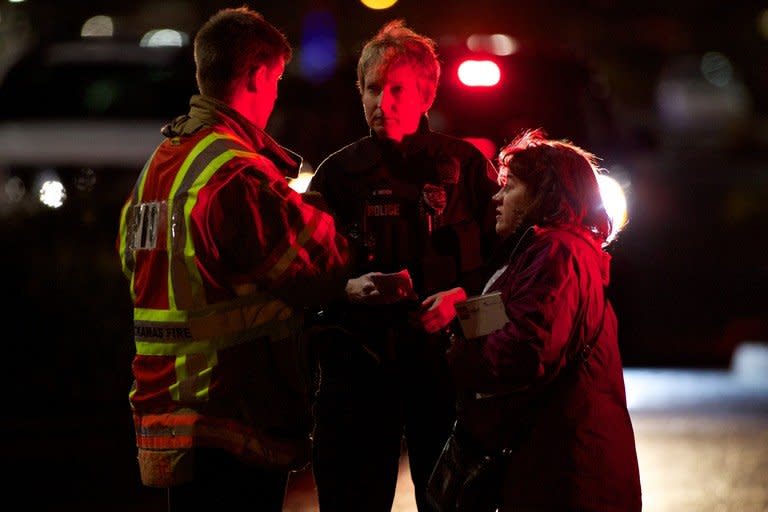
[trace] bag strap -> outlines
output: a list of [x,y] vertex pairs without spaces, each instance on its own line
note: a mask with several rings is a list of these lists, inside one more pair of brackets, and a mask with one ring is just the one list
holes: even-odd
[[[598,327],[595,333],[589,341],[584,344],[575,359],[583,364],[587,364],[593,349],[603,331],[606,311],[608,306],[608,301],[604,293],[603,298],[603,309]],[[582,313],[582,320],[586,316],[585,312]]]
[[[608,303],[604,294],[603,310],[598,328],[592,337],[582,345],[581,349],[577,351],[575,356],[571,361],[567,361],[560,371],[549,376],[545,381],[534,384],[527,384],[512,390],[496,393],[475,393],[475,398],[480,400],[490,398],[496,398],[511,395],[534,388],[544,390],[556,380],[560,375],[573,366],[580,363],[587,364],[593,350],[603,330],[606,310]],[[584,320],[586,317],[586,309],[581,300],[578,311],[572,326],[568,341],[563,349],[561,358],[567,358],[568,350],[577,338],[580,327],[584,324]],[[455,340],[456,334],[452,330],[449,339],[452,344]]]
[[[510,396],[525,390],[534,393],[529,411],[526,416],[527,420],[522,421],[520,425],[526,424],[533,425],[533,419],[545,406],[550,399],[551,391],[562,378],[580,365],[588,365],[593,350],[604,329],[605,316],[608,305],[608,300],[604,295],[603,310],[600,322],[594,334],[584,343],[571,360],[566,362],[560,371],[550,376],[544,381],[514,390],[500,393],[486,394],[475,394],[475,400],[480,400]],[[561,357],[566,358],[570,350],[568,350],[578,337],[579,331],[586,317],[586,308],[581,300],[580,305],[570,335],[568,342],[564,348]],[[499,453],[504,456],[508,455],[515,450],[510,446],[501,449]],[[454,424],[454,432],[457,432],[458,420]]]

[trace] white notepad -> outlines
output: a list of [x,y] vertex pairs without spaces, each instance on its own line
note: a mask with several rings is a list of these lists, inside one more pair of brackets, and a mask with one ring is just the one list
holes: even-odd
[[503,327],[509,320],[507,316],[501,296],[501,292],[496,292],[471,297],[464,301],[456,303],[455,306],[462,329],[465,338],[470,339],[486,335]]

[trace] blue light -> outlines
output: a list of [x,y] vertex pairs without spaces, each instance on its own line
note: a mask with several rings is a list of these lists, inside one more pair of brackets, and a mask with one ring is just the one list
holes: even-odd
[[327,11],[312,11],[305,16],[302,29],[301,44],[299,51],[299,66],[301,74],[310,81],[317,83],[324,82],[334,73],[338,59],[336,22],[332,14]]

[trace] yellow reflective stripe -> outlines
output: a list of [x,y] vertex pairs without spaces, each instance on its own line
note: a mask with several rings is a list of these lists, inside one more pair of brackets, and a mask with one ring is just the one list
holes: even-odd
[[[196,202],[199,191],[210,179],[213,174],[222,166],[230,160],[237,156],[259,156],[256,154],[245,151],[232,149],[224,152],[214,159],[207,165],[187,191],[187,199],[184,206],[184,219],[190,219],[191,211]],[[191,237],[187,237],[184,253],[186,258],[190,258],[194,256],[194,249],[192,245]]]
[[[295,332],[296,322],[289,326],[283,321],[291,319],[292,312],[282,301],[274,300],[243,305],[238,301],[206,307],[201,277],[196,266],[194,245],[188,231],[190,215],[200,190],[225,163],[237,156],[260,158],[257,154],[238,148],[230,148],[235,144],[241,147],[242,143],[233,137],[214,132],[201,139],[185,158],[174,178],[167,200],[168,213],[165,245],[169,255],[168,284],[168,310],[134,308],[136,354],[141,355],[160,355],[175,356],[176,382],[167,387],[173,399],[179,401],[208,400],[212,371],[218,360],[217,350],[238,343],[263,337],[285,337]],[[134,196],[121,210],[120,247],[123,270],[131,277],[131,292],[135,301],[133,269],[128,255],[131,206],[138,203],[142,195],[154,153],[145,165],[134,189]],[[174,214],[180,212],[179,227],[174,224]],[[218,140],[227,140],[232,142],[213,146]],[[250,296],[247,300],[257,300],[260,296]],[[181,254],[176,253],[180,246]]]
[[189,311],[173,310],[168,310],[144,308],[134,308],[134,321],[159,322],[177,322],[181,323],[186,322],[189,316]]
[[225,151],[215,158],[205,167],[186,192],[187,198],[184,209],[185,219],[188,219],[197,197],[200,190],[210,179],[213,174],[222,166],[230,160],[236,157],[240,157],[261,158],[258,154],[242,150],[230,149]]
[[145,163],[135,185],[131,198],[126,201],[120,213],[120,224],[119,228],[120,242],[119,252],[121,260],[121,264],[122,270],[125,276],[130,279],[130,284],[129,289],[133,300],[135,300],[134,271],[135,260],[128,243],[128,218],[132,206],[138,202],[144,187],[148,169],[155,156],[160,146],[157,146],[150,157]]
[[144,339],[137,337],[135,340],[136,354],[147,356],[175,356],[187,354],[202,353],[212,350],[221,350],[241,343],[248,342],[261,338],[267,338],[273,341],[284,339],[296,334],[300,329],[304,319],[299,315],[295,315],[283,320],[272,321],[239,333],[235,336],[223,336],[214,338],[186,341],[159,341],[155,339]]
[[197,157],[201,153],[211,144],[218,139],[226,138],[226,135],[214,132],[201,139],[190,152],[176,175],[170,190],[170,197],[173,197],[183,182],[184,176],[192,163]]
[[120,211],[119,236],[120,240],[119,247],[119,253],[121,260],[122,271],[126,277],[130,278],[133,272],[128,268],[126,248],[127,248],[127,211],[131,204],[131,200],[127,200],[122,207]]
[[192,317],[189,321],[189,327],[193,338],[197,339],[234,334],[246,330],[255,328],[276,320],[284,320],[291,316],[292,310],[280,300],[272,300],[272,301],[246,305],[234,310],[223,311],[216,314]]
[[[209,146],[217,140],[227,137],[222,134],[214,132],[200,140],[187,156],[175,177],[169,193],[168,202],[168,211],[169,213],[174,211],[174,198],[182,184],[190,167],[197,157]],[[193,295],[200,291],[201,278],[192,260],[191,270],[187,260],[185,263],[185,267],[192,272],[193,279],[184,280],[196,288]],[[177,309],[177,303],[172,275],[170,268],[167,277],[168,281],[169,309]],[[167,245],[169,257],[169,266],[176,254],[173,250],[173,241],[174,231],[170,225],[167,234]],[[187,224],[188,216],[183,217],[184,228],[180,234],[186,238],[186,243],[190,243],[191,238],[187,232],[188,227]],[[170,213],[169,220],[174,216]],[[194,257],[194,250],[192,250],[192,257]],[[184,256],[187,257],[186,250]]]
[[143,196],[144,187],[145,185],[149,167],[155,156],[158,150],[161,148],[159,144],[155,149],[150,157],[146,162],[141,172],[136,184],[135,192],[134,201],[138,202]]
[[241,299],[222,304],[217,304],[203,311],[191,313],[186,311],[139,308],[134,309],[134,335],[137,354],[169,356],[204,352],[221,349],[242,342],[267,337],[274,340],[286,338],[296,333],[303,320],[302,315],[296,313],[283,302],[264,293],[258,293]]
[[[129,260],[127,240],[128,232],[127,225],[128,227],[127,219],[128,211],[132,206],[132,201],[127,200],[121,210],[120,217],[119,234],[120,240],[119,247],[119,251],[121,262],[122,273],[130,280],[130,290],[133,301],[135,299],[135,294],[133,277],[134,275],[134,270],[128,262]],[[132,256],[130,259],[133,260]]]
[[212,369],[218,363],[217,352],[208,347],[207,351],[185,354],[177,356],[175,362],[176,382],[169,387],[169,391],[173,399],[177,401],[204,401],[208,399]]
[[288,246],[288,248],[268,272],[268,277],[274,280],[278,279],[287,269],[296,257],[298,253],[298,247],[303,247],[312,236],[317,229],[322,217],[318,212],[311,219],[304,228],[297,236],[295,245]]
[[[176,381],[170,385],[168,389],[172,399],[175,401],[179,401],[181,397],[181,392],[180,390],[181,382],[187,378],[186,371],[186,354],[176,356],[174,363],[176,377]],[[210,347],[208,347],[209,351]]]
[[[181,310],[170,310],[143,308],[134,308],[134,325],[137,338],[152,338],[167,339],[190,338],[199,339],[215,337],[254,328],[272,321],[282,321],[291,317],[294,311],[281,300],[272,297],[265,293],[258,292],[229,302],[215,304],[203,310],[192,312]],[[164,331],[157,334],[149,332],[152,328]]]
[[[136,354],[146,356],[176,356],[188,354],[200,353],[210,349],[216,343],[212,340],[196,341],[190,342],[176,343],[141,341],[137,340],[135,344],[136,348]],[[215,349],[225,348],[225,345],[220,346],[216,345]]]
[[[186,191],[186,199],[183,206],[183,219],[186,224],[196,203],[199,192],[207,183],[213,175],[217,171],[230,160],[238,156],[258,157],[260,155],[242,150],[231,149],[225,151],[210,161],[195,179]],[[188,226],[185,226],[185,236],[183,248],[184,265],[191,278],[183,280],[194,288],[190,291],[189,301],[194,302],[194,298],[203,298],[202,279],[195,261],[195,250],[193,240],[188,231]],[[178,302],[174,299],[172,307],[178,307]],[[234,139],[221,136],[217,138],[228,138],[234,142],[239,142]],[[173,283],[169,281],[169,290],[173,289]],[[169,280],[172,275],[169,271]]]

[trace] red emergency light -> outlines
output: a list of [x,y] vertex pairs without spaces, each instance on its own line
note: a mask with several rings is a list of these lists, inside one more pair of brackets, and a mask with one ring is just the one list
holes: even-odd
[[500,82],[501,76],[500,68],[497,63],[491,60],[482,60],[468,59],[461,62],[457,70],[457,75],[460,82],[469,87],[491,87],[496,85]]

